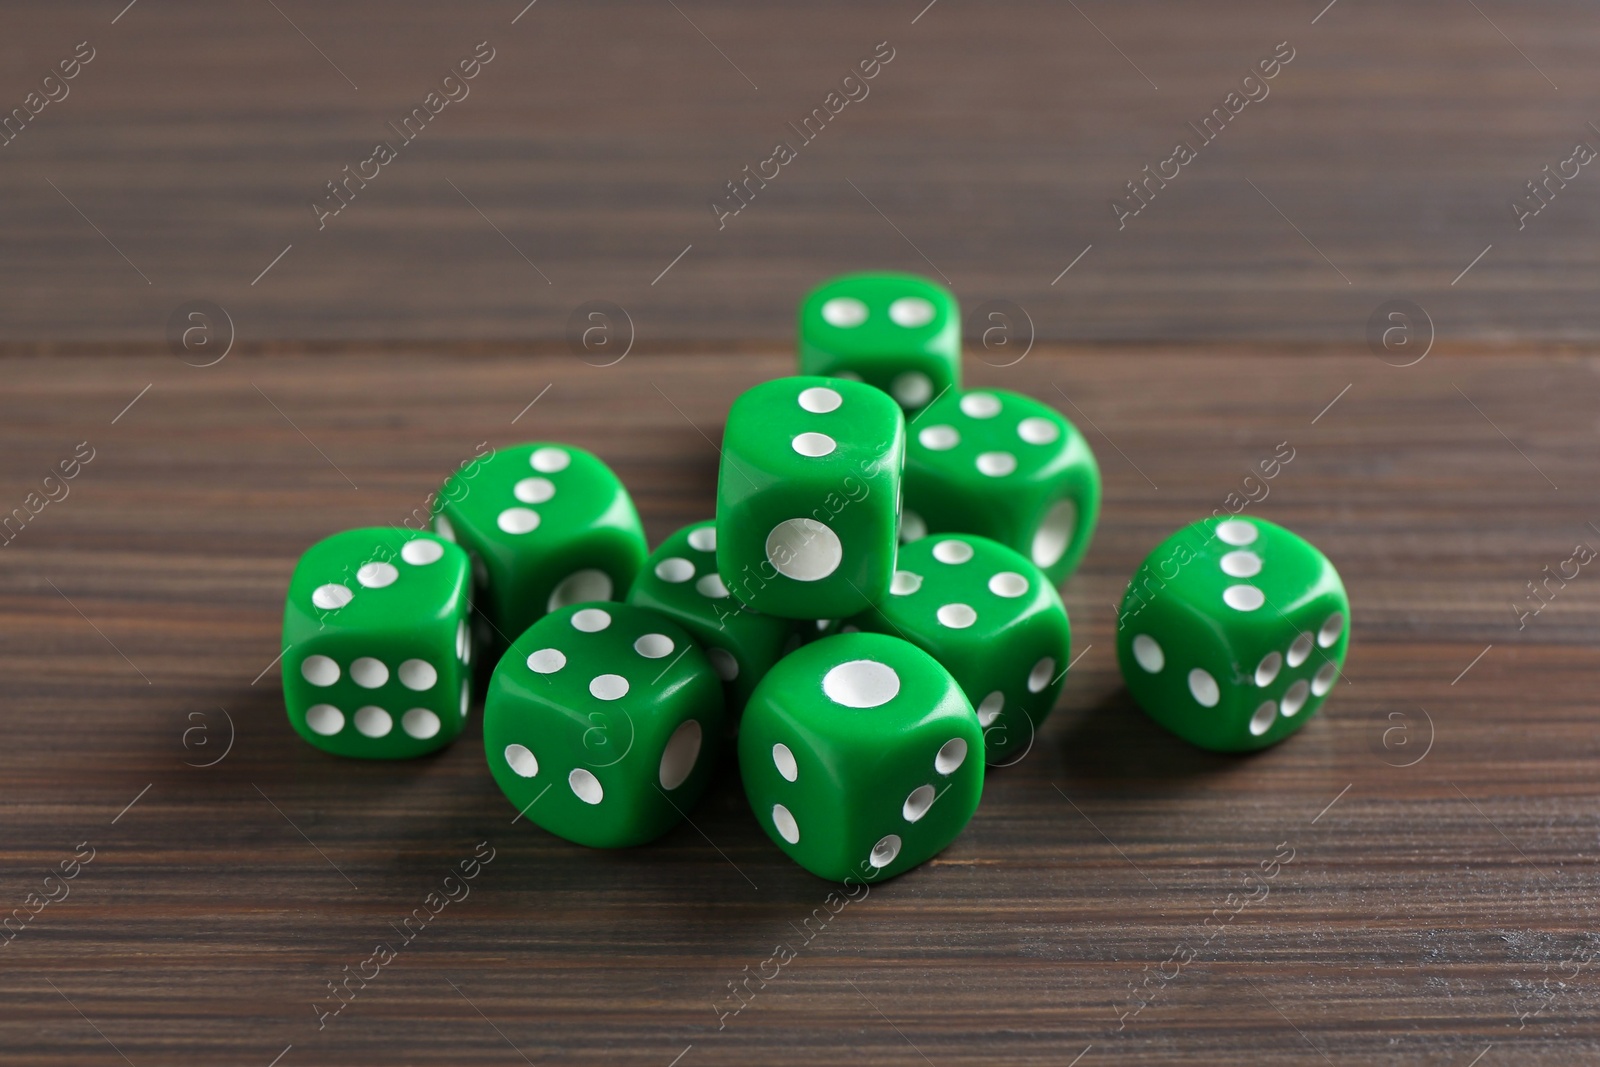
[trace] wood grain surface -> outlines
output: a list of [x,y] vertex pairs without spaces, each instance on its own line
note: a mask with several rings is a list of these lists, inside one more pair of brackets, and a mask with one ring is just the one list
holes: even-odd
[[[1074,340],[1286,339],[1359,343],[1374,306],[1399,296],[1427,307],[1443,335],[1483,340],[1596,338],[1600,179],[1570,160],[1578,141],[1599,149],[1600,24],[1582,1],[1424,0],[1402,4],[1316,0],[1219,4],[926,0],[874,4],[523,0],[196,3],[164,0],[7,4],[0,44],[0,114],[10,115],[83,40],[96,57],[0,151],[0,340],[16,344],[160,344],[169,313],[191,299],[226,307],[245,340],[485,341],[562,338],[574,307],[599,299],[627,308],[648,343],[788,339],[797,295],[827,274],[879,265],[946,277],[969,309],[996,298],[1025,307],[1043,337]],[[392,130],[482,41],[495,58],[408,144]],[[895,56],[809,144],[792,131],[883,41]],[[1183,141],[1199,151],[1137,216],[1120,223],[1110,204]],[[771,157],[780,139],[798,155],[721,226],[709,206],[730,181]],[[322,229],[310,206],[384,140],[398,152]],[[1235,93],[1261,92],[1208,143],[1191,130]],[[1262,89],[1243,79],[1283,42],[1294,57]],[[1511,203],[1559,171],[1521,228]]]
[[[650,847],[603,853],[569,845],[515,818],[486,772],[479,725],[439,756],[408,763],[342,762],[298,740],[285,721],[275,669],[282,595],[298,552],[337,528],[401,521],[476,444],[559,438],[598,451],[631,486],[652,540],[711,512],[721,419],[738,391],[791,365],[778,348],[668,352],[595,368],[570,355],[363,349],[271,356],[241,351],[203,370],[164,355],[0,360],[0,505],[20,506],[62,460],[92,449],[73,480],[1,550],[0,891],[6,911],[57,896],[0,946],[0,1060],[21,1064],[820,1064],[1575,1064],[1600,1045],[1596,976],[1595,674],[1600,582],[1587,563],[1532,616],[1527,587],[1600,538],[1595,500],[1596,359],[1556,350],[1478,351],[1447,345],[1406,369],[1353,349],[1039,346],[1012,367],[969,362],[969,378],[1054,402],[1084,429],[1105,470],[1105,513],[1082,571],[1064,587],[1078,658],[1057,710],[1022,763],[992,773],[973,823],[938,859],[847,904],[781,854],[757,828],[731,770],[681,826]],[[1283,745],[1247,759],[1207,755],[1162,732],[1129,703],[1115,667],[1113,602],[1139,559],[1174,527],[1221,506],[1283,441],[1295,455],[1249,512],[1293,527],[1327,551],[1348,583],[1354,619],[1347,678],[1318,717]],[[493,860],[408,943],[396,928],[475,853]],[[363,966],[381,942],[397,953],[337,1016],[325,984]],[[729,988],[756,973],[743,1007]]]

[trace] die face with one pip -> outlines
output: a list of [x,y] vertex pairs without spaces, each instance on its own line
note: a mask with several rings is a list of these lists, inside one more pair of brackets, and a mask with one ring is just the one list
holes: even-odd
[[389,528],[366,528],[340,532],[312,546],[301,556],[290,582],[284,617],[282,671],[285,703],[292,727],[312,745],[341,756],[376,759],[410,758],[443,748],[461,732],[470,701],[472,644],[469,624],[471,583],[469,559],[461,549],[429,533]]
[[1219,752],[1261,749],[1285,738],[1310,720],[1338,680],[1348,646],[1350,609],[1346,593],[1335,567],[1314,545],[1276,524],[1258,518],[1210,518],[1179,530],[1150,554],[1134,575],[1119,611],[1118,659],[1131,694],[1152,718],[1195,745]]
[[889,596],[851,621],[861,629],[903,637],[929,653],[950,672],[973,705],[984,733],[985,757],[991,765],[1019,759],[1030,749],[1037,728],[1055,707],[1069,662],[1070,630],[1067,613],[1056,590],[1041,571],[1020,554],[996,542],[972,534],[933,535],[901,547]]
[[741,394],[730,410],[723,442],[716,515],[718,569],[732,596],[763,614],[796,619],[839,618],[862,610],[886,592],[893,569],[899,518],[900,474],[904,460],[905,426],[899,407],[882,392],[865,384],[830,378],[798,377],[768,381]]
[[832,376],[862,381],[888,392],[906,410],[918,410],[943,391],[960,386],[960,312],[953,293],[928,279],[911,274],[872,272],[844,275],[825,282],[809,294],[799,309],[800,374]]
[[988,389],[962,393],[952,390],[924,409],[911,428],[907,448],[902,538],[911,542],[930,532],[967,532],[993,539],[1025,555],[1058,586],[1074,570],[1087,549],[1098,518],[1101,496],[1100,474],[1095,458],[1082,434],[1058,412],[1037,400],[1009,391]]
[[689,634],[659,613],[627,604],[596,602],[556,609],[515,640],[496,666],[485,699],[484,743],[491,774],[512,805],[534,823],[567,840],[593,847],[623,847],[651,841],[679,823],[708,783],[726,734],[722,683]]
[[630,497],[617,476],[596,456],[576,446],[551,443],[529,443],[501,450],[477,464],[472,476],[459,471],[444,483],[433,523],[439,535],[466,548],[480,571],[479,607],[507,643],[547,612],[577,602],[622,597],[647,554],[642,526]]
[[849,876],[867,880],[898,875],[940,852],[959,834],[977,808],[984,775],[982,736],[973,708],[950,674],[925,652],[900,638],[873,633],[849,633],[814,642],[785,657],[765,676],[748,703],[739,736],[739,762],[746,792],[758,821],[780,848],[814,875],[837,881]]
[[729,717],[737,717],[758,681],[784,654],[799,644],[794,620],[756,613],[732,596],[718,573],[716,559],[716,526],[708,521],[685,527],[667,538],[650,556],[629,591],[626,602],[661,613],[683,627],[701,645],[714,669],[727,686]]

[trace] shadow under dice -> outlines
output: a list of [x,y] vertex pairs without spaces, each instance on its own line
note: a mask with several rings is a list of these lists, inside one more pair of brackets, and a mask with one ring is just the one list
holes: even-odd
[[463,550],[431,534],[390,528],[367,528],[341,532],[316,543],[302,555],[291,578],[284,615],[282,673],[285,704],[292,727],[308,742],[336,755],[375,759],[411,758],[440,749],[460,735],[471,696],[470,563]]
[[864,384],[817,376],[770,380],[743,393],[731,408],[724,436],[716,515],[718,568],[724,583],[737,599],[764,614],[797,619],[837,618],[859,612],[887,592],[896,549],[900,480],[905,444],[904,419],[898,407],[882,392]]
[[1040,570],[1015,551],[984,537],[936,534],[901,547],[889,597],[850,621],[861,629],[904,637],[930,654],[950,672],[976,710],[985,741],[985,757],[991,765],[1020,760],[1032,746],[1036,729],[1055,707],[1069,660],[1070,631],[1067,613],[1056,590]]
[[987,537],[1024,554],[1058,586],[1076,567],[1088,547],[1100,510],[1101,486],[1098,466],[1085,438],[1059,412],[1030,397],[1000,389],[959,393],[953,390],[932,403],[917,418],[907,442],[902,540],[914,541],[931,532],[965,532]]
[[949,672],[924,651],[901,639],[874,633],[850,633],[821,639],[785,657],[764,677],[747,706],[739,737],[739,761],[746,793],[757,818],[774,842],[802,867],[823,878],[872,880],[901,874],[941,851],[960,833],[976,809],[983,783],[982,735],[971,705]]
[[565,839],[593,847],[625,847],[653,840],[680,822],[709,782],[726,730],[722,683],[703,653],[684,630],[657,612],[625,604],[599,602],[559,609],[536,622],[514,642],[495,668],[484,704],[485,753],[493,777],[512,805],[532,822]]
[[704,649],[707,658],[727,687],[729,718],[737,718],[755,685],[781,656],[799,645],[795,620],[759,614],[731,596],[716,567],[716,526],[709,521],[686,527],[671,535],[653,552],[628,592],[627,603],[658,611],[686,629]]
[[480,609],[508,643],[547,612],[577,603],[623,596],[647,554],[642,526],[630,496],[616,475],[595,455],[569,444],[528,443],[505,449],[448,478],[439,492],[433,524],[440,537],[460,543],[471,555],[478,573]]
[[799,306],[799,373],[863,381],[890,394],[906,410],[918,410],[946,389],[960,387],[960,309],[950,290],[918,275],[884,272],[847,274],[830,280],[813,290]]
[[1286,738],[1313,716],[1338,680],[1348,646],[1349,602],[1334,565],[1312,544],[1282,527],[1258,518],[1211,518],[1181,529],[1157,547],[1135,572],[1119,612],[1118,656],[1122,674],[1133,697],[1153,719],[1193,744],[1216,751],[1258,750]]

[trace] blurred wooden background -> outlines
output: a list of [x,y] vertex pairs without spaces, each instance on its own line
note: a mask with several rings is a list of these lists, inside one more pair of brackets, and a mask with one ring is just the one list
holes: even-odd
[[[1450,338],[1586,340],[1598,333],[1600,182],[1586,167],[1519,231],[1510,201],[1585,141],[1597,148],[1600,24],[1582,2],[1301,0],[1229,4],[898,1],[894,3],[517,2],[311,4],[299,1],[8,4],[0,54],[0,108],[12,109],[82,40],[96,57],[0,154],[0,339],[16,342],[160,342],[172,308],[202,298],[227,308],[243,342],[336,339],[457,341],[559,339],[578,304],[605,299],[628,309],[643,343],[790,338],[796,296],[827,274],[874,265],[944,275],[968,308],[998,298],[1025,307],[1041,337],[1080,340],[1258,339],[1360,342],[1372,307],[1394,296],[1418,301]],[[1296,57],[1145,210],[1120,230],[1109,201],[1171,152],[1282,41]],[[309,204],[374,148],[481,41],[496,58],[323,230]],[[789,131],[883,41],[895,57],[810,145]],[[798,156],[721,230],[709,205],[730,180],[769,157],[779,138],[796,142]]]

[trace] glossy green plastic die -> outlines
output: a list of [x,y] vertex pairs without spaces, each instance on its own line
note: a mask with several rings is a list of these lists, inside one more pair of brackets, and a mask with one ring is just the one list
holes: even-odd
[[695,803],[711,777],[727,731],[722,684],[708,660],[686,631],[657,612],[627,604],[598,602],[561,608],[543,617],[513,642],[496,667],[485,698],[484,751],[493,777],[512,805],[530,821],[567,840],[594,847],[623,847],[651,841],[677,824]]
[[551,443],[528,443],[504,449],[449,477],[441,490],[434,526],[438,534],[467,548],[480,572],[479,607],[498,632],[502,647],[547,612],[575,603],[623,596],[647,554],[643,530],[632,500],[617,476],[596,456],[576,446]]
[[282,671],[285,704],[292,727],[312,745],[343,757],[399,759],[423,755],[447,745],[461,733],[471,697],[470,564],[463,550],[429,533],[389,528],[366,528],[340,532],[315,544],[302,555],[291,577],[284,613]]
[[892,572],[898,532],[900,480],[905,448],[905,423],[899,407],[881,391],[860,383],[817,377],[794,377],[768,381],[745,392],[733,404],[724,434],[716,513],[718,571],[736,599],[764,614],[797,619],[838,618],[858,612],[886,593]]
[[849,622],[863,630],[901,636],[928,652],[951,673],[975,708],[985,741],[985,756],[990,765],[1019,761],[1032,747],[1036,729],[1055,707],[1069,662],[1070,634],[1068,615],[1056,590],[1042,572],[1019,553],[988,539],[972,535],[934,535],[902,546],[889,596]]
[[960,387],[960,314],[957,300],[948,289],[918,275],[884,272],[847,274],[830,280],[813,290],[799,306],[799,373],[861,380],[890,394],[906,410],[918,410],[944,390]]
[[1027,556],[1058,586],[1075,569],[1089,545],[1100,511],[1101,487],[1099,468],[1087,441],[1069,421],[1048,405],[1012,391],[989,389],[964,393],[948,392],[920,413],[911,429],[907,449],[902,540],[913,541],[929,533],[962,532],[978,534],[1006,545]]
[[627,594],[627,603],[658,611],[686,629],[702,647],[712,665],[726,684],[730,717],[737,716],[760,678],[786,653],[800,644],[795,620],[760,614],[732,597],[716,569],[716,525],[709,521],[688,526],[671,535],[652,553]]
[[813,874],[837,881],[849,876],[869,880],[901,874],[941,851],[960,833],[976,809],[983,783],[982,735],[972,706],[948,671],[924,651],[899,638],[873,633],[850,633],[815,641],[784,658],[761,681],[746,708],[739,736],[739,760],[746,793],[759,823],[783,851]]
[[1156,721],[1197,746],[1218,751],[1258,750],[1283,739],[1310,720],[1337,682],[1348,646],[1349,602],[1334,565],[1312,544],[1282,527],[1258,518],[1210,518],[1179,530],[1154,550],[1136,571],[1120,608],[1117,648],[1122,674],[1133,697]]

